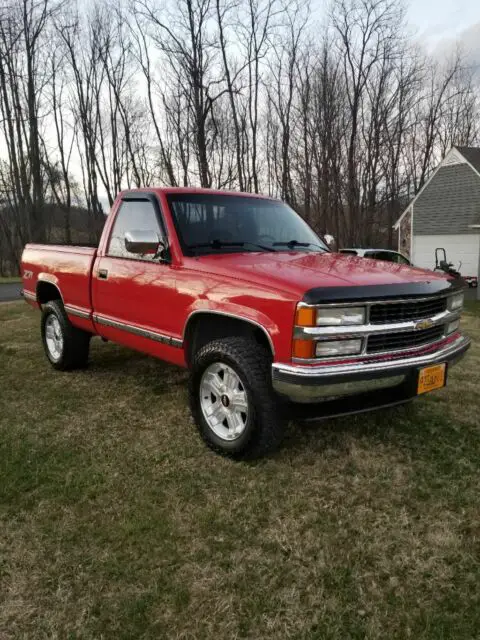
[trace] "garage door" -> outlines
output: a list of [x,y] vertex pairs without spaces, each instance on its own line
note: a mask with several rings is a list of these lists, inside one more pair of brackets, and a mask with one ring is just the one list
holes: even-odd
[[445,248],[447,255],[447,260],[452,263],[457,270],[460,265],[460,271],[462,275],[478,275],[479,259],[480,235],[474,235],[466,234],[449,236],[443,235],[415,236],[413,240],[413,265],[429,269],[434,269],[435,265],[435,248],[440,247]]

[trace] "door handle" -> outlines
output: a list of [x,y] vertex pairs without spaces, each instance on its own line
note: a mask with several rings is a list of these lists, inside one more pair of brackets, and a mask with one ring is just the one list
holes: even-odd
[[99,269],[97,273],[99,279],[104,279],[104,280],[108,279],[108,270],[106,269]]

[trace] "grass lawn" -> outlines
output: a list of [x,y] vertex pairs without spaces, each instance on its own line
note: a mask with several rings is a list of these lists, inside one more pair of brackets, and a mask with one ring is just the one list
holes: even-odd
[[21,277],[4,277],[0,276],[0,284],[9,283],[19,283],[22,281]]
[[480,631],[480,306],[472,303],[463,323],[475,343],[465,361],[451,371],[448,388],[396,409],[308,426],[292,424],[285,445],[275,457],[249,464],[229,462],[206,450],[191,424],[186,406],[185,373],[144,356],[94,339],[89,370],[66,374],[52,371],[41,351],[38,314],[21,303],[0,304],[0,638],[113,639],[342,639],[352,638],[473,639]]

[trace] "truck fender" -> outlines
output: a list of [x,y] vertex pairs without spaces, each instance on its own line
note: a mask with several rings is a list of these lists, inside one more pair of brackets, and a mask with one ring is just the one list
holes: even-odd
[[39,272],[36,285],[36,296],[37,302],[41,303],[39,293],[39,289],[43,283],[48,284],[52,286],[57,290],[63,304],[63,296],[60,289],[58,277],[56,275],[46,272]]
[[279,328],[269,317],[260,312],[232,303],[220,306],[213,304],[208,304],[208,301],[198,301],[194,308],[191,309],[186,320],[183,332],[183,341],[185,341],[189,325],[193,318],[201,314],[212,314],[221,315],[249,323],[259,328],[265,334],[273,354],[275,355],[274,337],[279,333]]

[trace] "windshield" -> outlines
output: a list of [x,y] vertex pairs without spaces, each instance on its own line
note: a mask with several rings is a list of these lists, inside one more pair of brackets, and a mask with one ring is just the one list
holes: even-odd
[[328,251],[327,247],[299,215],[283,202],[253,197],[192,193],[178,193],[167,196],[177,232],[184,252],[190,255],[209,253],[227,253],[244,251]]

